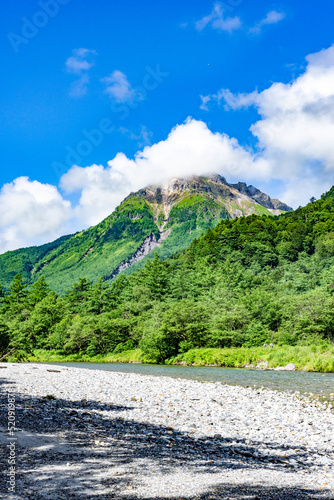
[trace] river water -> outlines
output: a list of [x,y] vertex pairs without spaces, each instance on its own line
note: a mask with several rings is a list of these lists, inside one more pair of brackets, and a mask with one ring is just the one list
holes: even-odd
[[281,391],[292,392],[299,392],[302,394],[307,394],[323,401],[331,401],[333,404],[334,394],[334,373],[318,373],[294,371],[293,372],[258,370],[212,367],[203,367],[159,365],[138,364],[126,363],[122,364],[116,363],[84,363],[80,362],[64,363],[57,362],[51,364],[117,372],[132,373],[154,376],[165,376],[173,378],[182,378],[210,382],[218,382],[224,384],[258,388],[262,387]]

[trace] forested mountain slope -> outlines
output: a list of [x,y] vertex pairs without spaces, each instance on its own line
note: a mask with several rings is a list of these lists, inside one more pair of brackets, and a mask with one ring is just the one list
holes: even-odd
[[109,285],[101,279],[95,285],[81,278],[62,298],[49,289],[42,277],[29,289],[23,285],[21,276],[16,276],[9,292],[3,296],[0,311],[0,337],[3,351],[30,352],[36,348],[56,349],[61,353],[81,356],[120,352],[138,348],[145,359],[160,361],[173,358],[194,348],[255,347],[271,342],[279,346],[307,346],[311,355],[319,349],[326,354],[326,365],[310,365],[312,369],[334,371],[333,341],[334,337],[334,186],[322,199],[279,217],[252,215],[243,218],[224,220],[192,242],[186,250],[163,260],[156,255],[141,269],[127,277],[122,274]]
[[54,290],[62,294],[80,277],[96,282],[101,276],[105,281],[111,280],[126,268],[130,273],[146,255],[152,254],[152,249],[164,258],[188,247],[193,239],[199,237],[206,229],[214,227],[221,219],[229,219],[252,214],[278,214],[291,208],[256,189],[243,183],[231,185],[222,177],[214,175],[210,177],[194,177],[187,179],[174,179],[163,186],[150,186],[128,196],[113,213],[97,225],[74,235],[63,237],[52,243],[46,245],[17,250],[0,255],[0,283],[7,289],[16,273],[21,273],[25,283],[32,283],[43,275]]

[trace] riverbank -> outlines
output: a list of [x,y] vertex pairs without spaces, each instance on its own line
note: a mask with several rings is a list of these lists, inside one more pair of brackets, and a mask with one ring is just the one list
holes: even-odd
[[[159,498],[207,499],[248,498],[279,499],[334,498],[334,413],[324,405],[275,391],[228,386],[217,383],[202,383],[194,381],[37,364],[0,363],[0,376],[2,389],[1,422],[6,426],[8,415],[7,388],[15,402],[15,416],[19,429],[15,435],[17,460],[16,499],[114,498],[119,499]],[[0,435],[3,446],[9,441],[4,426]],[[8,468],[4,457],[3,471]],[[7,486],[2,482],[1,491]]]
[[[275,369],[293,364],[296,370],[329,373],[334,372],[334,346],[324,345],[316,346],[283,346],[271,348],[267,347],[219,349],[206,348],[194,349],[170,359],[166,360],[166,364],[180,364],[198,366],[217,366],[235,368],[246,368]],[[138,349],[115,354],[111,353],[106,355],[90,356],[83,354],[64,355],[56,351],[36,350],[28,360],[42,362],[69,362],[73,361],[90,362],[125,363],[155,363],[156,360],[145,357],[141,350]]]

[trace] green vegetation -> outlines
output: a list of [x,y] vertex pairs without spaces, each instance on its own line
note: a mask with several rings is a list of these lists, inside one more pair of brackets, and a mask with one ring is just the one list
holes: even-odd
[[[62,356],[73,360],[178,362],[240,366],[264,359],[273,367],[293,362],[301,369],[321,371],[334,371],[334,187],[322,199],[297,210],[278,217],[252,215],[248,217],[223,221],[193,241],[187,249],[161,261],[157,254],[142,268],[128,276],[121,275],[110,284],[101,279],[95,283],[82,277],[62,296],[56,295],[42,275],[34,284],[27,286],[20,274],[16,275],[9,289],[1,294],[0,319],[0,343],[1,355],[11,359],[26,359],[30,356]],[[145,205],[137,206],[133,213],[125,203],[122,212],[132,216],[139,210],[146,210]],[[275,349],[263,349],[263,343],[275,343]],[[138,226],[121,226],[121,234]],[[151,219],[147,214],[148,220],[141,225],[150,229]],[[197,198],[191,206],[197,208],[202,202]]]
[[44,276],[52,288],[59,293],[64,294],[73,283],[81,277],[95,281],[101,276],[108,278],[121,262],[131,257],[138,247],[147,236],[153,233],[159,239],[159,231],[153,219],[153,215],[145,200],[133,196],[126,199],[113,213],[98,225],[69,237],[60,239],[52,244],[24,249],[0,255],[0,279],[4,288],[8,288],[13,277],[11,269],[21,274],[25,283],[30,284]]
[[68,235],[58,239],[51,243],[36,247],[23,248],[13,251],[9,251],[1,255],[0,256],[0,281],[5,288],[9,288],[12,281],[16,274],[20,273],[22,275],[23,279],[27,283],[31,281],[31,274],[34,267],[35,263],[41,261],[47,254],[52,252],[56,248],[62,246],[72,236]]
[[[199,366],[211,366],[241,368],[250,368],[267,363],[267,368],[271,370],[294,362],[297,370],[320,372],[334,372],[334,347],[325,343],[320,345],[305,346],[301,345],[295,346],[285,346],[270,348],[257,347],[223,348],[204,348],[192,349],[184,353],[166,360],[165,363],[171,365],[175,364]],[[29,361],[40,362],[79,362],[94,363],[98,362],[111,363],[157,363],[157,359],[148,357],[139,349],[129,350],[116,353],[101,354],[92,356],[82,353],[71,354],[67,355],[60,353],[63,351],[36,349],[28,359]]]

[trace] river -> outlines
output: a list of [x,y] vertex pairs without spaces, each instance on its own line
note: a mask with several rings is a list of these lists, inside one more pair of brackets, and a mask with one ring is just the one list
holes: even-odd
[[219,382],[224,384],[258,388],[262,387],[279,391],[294,392],[300,392],[301,395],[306,394],[310,395],[322,401],[331,401],[333,404],[334,396],[334,373],[320,373],[293,371],[289,372],[280,371],[241,369],[235,368],[201,367],[165,365],[134,364],[130,363],[118,364],[120,363],[94,363],[72,362],[65,363],[57,362],[51,364],[117,372],[132,373],[154,376],[165,376],[173,378],[182,378],[196,380],[206,382]]

